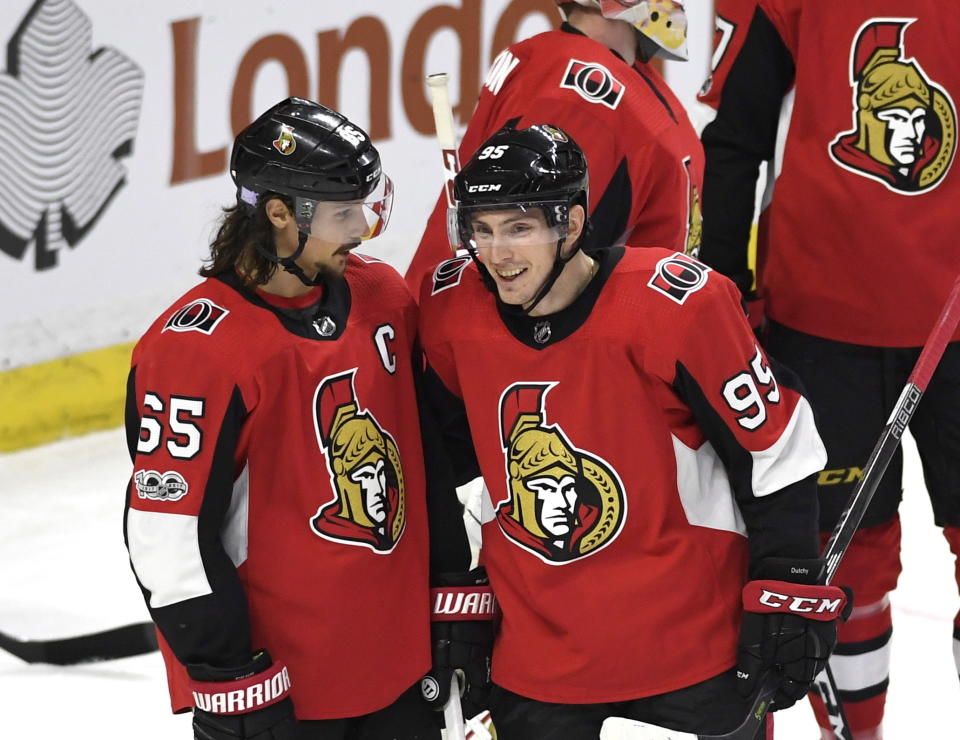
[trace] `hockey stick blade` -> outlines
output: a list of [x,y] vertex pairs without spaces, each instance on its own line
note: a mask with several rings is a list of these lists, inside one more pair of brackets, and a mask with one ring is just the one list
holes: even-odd
[[149,653],[158,649],[154,623],[142,622],[86,635],[52,640],[20,640],[0,631],[0,648],[29,664],[42,663],[63,666],[99,661],[111,660]]
[[724,734],[695,733],[672,730],[656,725],[620,717],[608,717],[601,727],[600,740],[752,740],[757,734],[764,721],[770,702],[777,690],[778,682],[771,674],[766,674],[762,680],[760,689],[753,699],[750,710],[745,720],[736,729]]

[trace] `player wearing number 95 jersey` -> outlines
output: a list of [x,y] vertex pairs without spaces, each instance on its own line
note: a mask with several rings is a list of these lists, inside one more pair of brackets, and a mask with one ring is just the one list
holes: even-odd
[[414,379],[415,304],[402,279],[391,267],[351,251],[387,226],[393,188],[367,135],[340,114],[310,101],[292,98],[274,106],[238,135],[230,162],[238,201],[225,211],[201,282],[164,311],[135,347],[128,383],[127,430],[134,471],[126,494],[125,533],[132,566],[161,635],[174,712],[192,709],[197,739],[381,738],[384,726],[398,739],[440,738],[433,714],[411,688],[429,666],[429,605],[425,478]]
[[[431,398],[461,483],[480,471],[489,490],[482,504],[483,561],[503,615],[492,658],[491,713],[500,739],[596,738],[605,716],[620,715],[689,732],[727,732],[746,718],[746,702],[764,671],[774,671],[779,683],[774,708],[787,707],[802,696],[831,649],[845,598],[839,588],[820,586],[814,477],[826,460],[809,405],[790,374],[764,354],[748,325],[734,284],[689,256],[663,249],[579,249],[586,225],[587,173],[583,153],[562,129],[543,124],[494,133],[455,179],[457,237],[470,254],[439,265],[422,285],[420,331],[432,383]],[[484,147],[500,147],[501,157],[482,157]]]

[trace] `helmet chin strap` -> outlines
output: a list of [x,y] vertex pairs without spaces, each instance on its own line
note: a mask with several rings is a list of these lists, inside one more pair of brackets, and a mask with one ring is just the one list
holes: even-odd
[[561,251],[565,236],[557,241],[555,260],[551,271],[546,278],[535,296],[534,300],[525,308],[520,309],[522,313],[528,315],[550,291],[561,274],[566,265],[573,257],[579,249],[579,240],[574,246],[569,255],[565,257],[562,256]]
[[256,250],[267,259],[276,264],[289,273],[294,275],[306,286],[313,287],[324,283],[324,277],[321,271],[313,278],[308,278],[305,272],[296,262],[302,253],[309,237],[305,232],[298,231],[298,246],[294,253],[285,257],[278,257],[274,251],[267,248],[260,244],[255,245]]
[[[557,241],[555,260],[550,272],[538,290],[533,301],[525,308],[509,304],[503,304],[508,310],[517,313],[528,315],[550,291],[566,265],[576,254],[580,249],[581,238],[576,243],[568,256],[563,257],[561,253],[562,246],[566,236]],[[486,267],[480,260],[474,249],[469,249],[469,254],[477,266],[486,287],[500,300],[495,281]]]

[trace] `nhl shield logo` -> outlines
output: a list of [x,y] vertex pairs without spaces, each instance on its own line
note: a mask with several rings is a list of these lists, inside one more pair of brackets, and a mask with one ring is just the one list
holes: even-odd
[[573,446],[559,425],[546,423],[545,397],[556,383],[516,383],[507,388],[500,399],[501,440],[506,461],[508,496],[497,505],[496,518],[503,533],[514,543],[551,565],[561,565],[594,554],[615,540],[622,529],[628,511],[623,485],[615,469],[603,459]]
[[870,19],[859,29],[851,48],[851,84],[853,88],[853,129],[838,135],[829,146],[830,157],[839,166],[851,172],[883,183],[889,190],[906,195],[917,195],[934,189],[941,183],[952,165],[956,148],[957,124],[956,108],[949,93],[930,79],[916,59],[907,57],[904,44],[905,30],[918,19],[912,18]]

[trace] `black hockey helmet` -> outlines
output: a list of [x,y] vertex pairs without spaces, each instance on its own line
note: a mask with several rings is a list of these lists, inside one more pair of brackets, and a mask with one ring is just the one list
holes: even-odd
[[379,153],[366,133],[341,114],[318,103],[292,96],[267,110],[239,134],[235,140],[230,163],[231,176],[237,187],[237,202],[254,209],[266,193],[287,196],[292,202],[298,226],[302,232],[309,234],[316,203],[323,201],[360,201],[366,205],[365,213],[370,229],[365,238],[376,236],[386,227],[392,204],[392,183],[382,172]]
[[549,124],[537,124],[525,129],[506,127],[500,129],[483,144],[457,175],[454,182],[454,195],[456,202],[456,217],[450,217],[451,242],[470,247],[472,235],[471,214],[479,210],[526,209],[536,207],[542,210],[548,226],[557,229],[560,240],[566,235],[570,207],[577,204],[588,210],[588,170],[585,156],[574,140],[562,130]]
[[563,250],[569,231],[570,208],[578,204],[588,213],[588,170],[585,156],[574,140],[561,129],[549,124],[538,124],[522,130],[507,126],[500,129],[483,144],[454,179],[454,195],[456,203],[448,217],[450,243],[467,248],[488,288],[496,294],[496,285],[480,258],[479,250],[491,236],[483,227],[474,230],[479,213],[501,210],[540,210],[556,246],[553,267],[530,303],[520,310],[524,313],[531,312],[549,292],[567,264],[578,251],[590,223],[585,219],[580,236],[565,255]]

